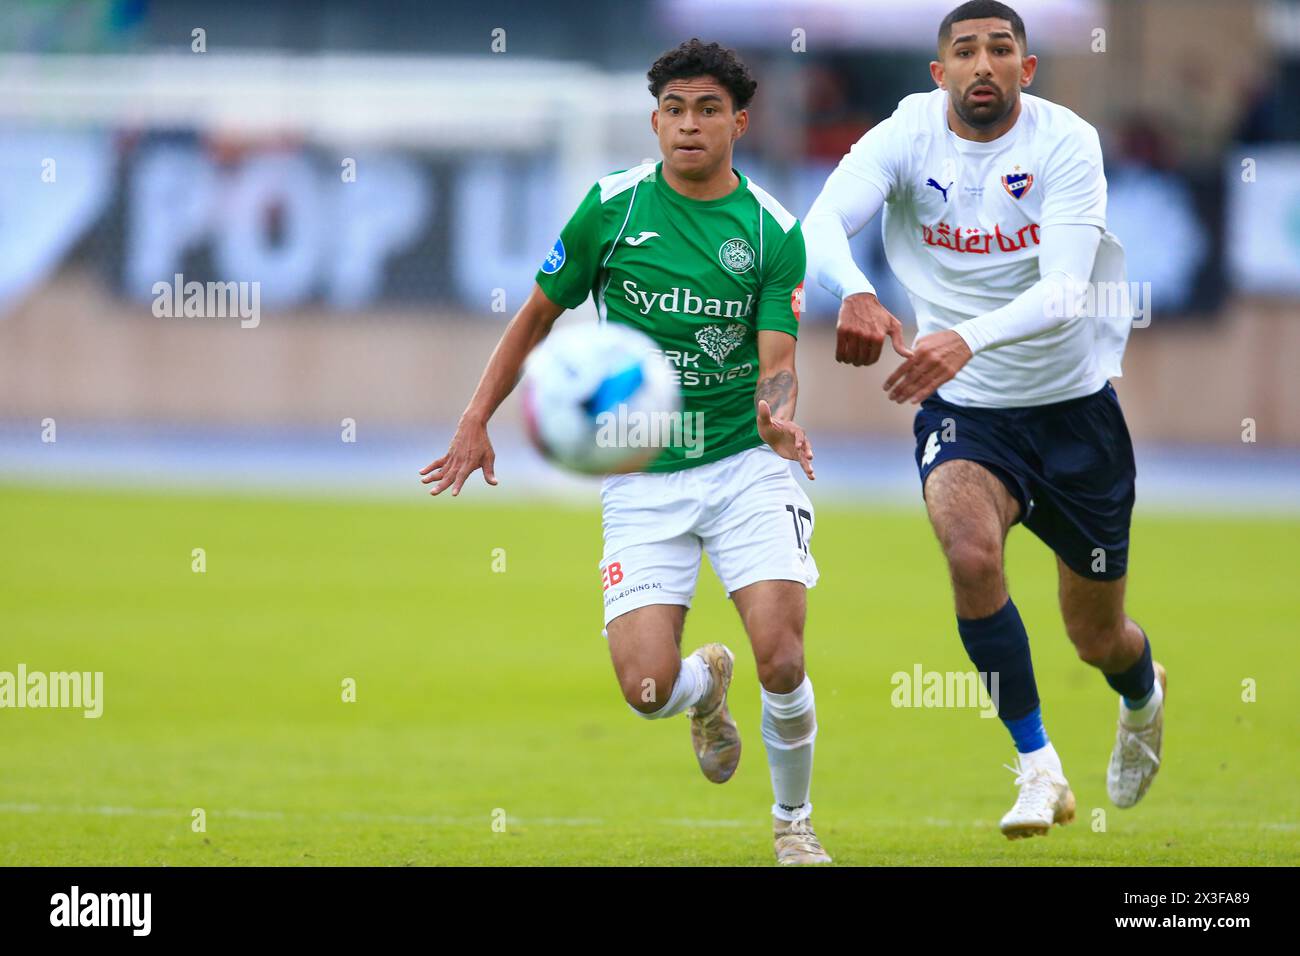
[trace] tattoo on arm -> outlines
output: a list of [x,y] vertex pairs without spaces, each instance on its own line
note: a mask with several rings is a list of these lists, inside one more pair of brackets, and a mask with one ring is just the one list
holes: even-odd
[[790,370],[780,370],[759,381],[755,393],[755,406],[759,400],[766,400],[774,418],[788,419],[793,417],[797,387],[794,375]]

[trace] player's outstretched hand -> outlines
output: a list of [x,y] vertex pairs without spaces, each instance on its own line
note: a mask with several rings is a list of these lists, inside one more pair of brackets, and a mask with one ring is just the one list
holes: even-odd
[[915,342],[912,356],[902,363],[883,383],[884,390],[889,391],[889,399],[901,405],[910,400],[915,404],[920,403],[942,385],[953,378],[972,356],[970,349],[960,335],[950,329],[921,337]]
[[815,481],[812,465],[813,454],[810,442],[803,429],[792,421],[777,419],[772,417],[770,407],[765,400],[759,400],[757,408],[757,425],[760,436],[782,457],[799,462],[808,478]]
[[495,455],[484,423],[462,418],[446,454],[419,471],[423,484],[438,483],[430,492],[434,497],[451,486],[453,497],[458,495],[464,482],[475,470],[482,468],[484,478],[487,483],[494,486],[498,484],[494,471]]
[[845,297],[840,307],[837,325],[836,362],[858,366],[874,364],[880,357],[885,339],[889,338],[897,354],[910,358],[912,353],[903,342],[901,322],[881,305],[877,297],[870,293],[859,293]]

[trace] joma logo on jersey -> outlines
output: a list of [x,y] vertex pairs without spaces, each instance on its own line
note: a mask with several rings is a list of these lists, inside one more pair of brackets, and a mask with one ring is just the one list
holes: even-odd
[[671,314],[701,315],[725,318],[741,318],[750,314],[753,294],[747,294],[745,300],[724,300],[698,296],[689,288],[673,287],[669,293],[648,292],[639,289],[633,280],[624,280],[623,285],[626,301],[638,306],[641,315],[648,315],[652,308],[658,308],[661,313]]

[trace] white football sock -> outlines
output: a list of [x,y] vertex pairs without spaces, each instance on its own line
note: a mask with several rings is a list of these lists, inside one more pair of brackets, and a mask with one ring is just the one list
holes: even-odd
[[765,689],[761,690],[762,706],[761,730],[767,753],[775,801],[772,812],[776,818],[785,821],[801,820],[811,815],[813,809],[809,799],[815,736],[817,729],[813,688],[806,674],[803,682],[792,692],[785,694],[771,693]]
[[1022,765],[1028,767],[1045,767],[1064,777],[1061,761],[1050,740],[1045,746],[1034,751],[1020,754]]
[[1131,728],[1143,727],[1149,724],[1158,711],[1163,700],[1163,690],[1158,679],[1153,682],[1152,692],[1148,700],[1142,707],[1131,710],[1121,696],[1122,707],[1121,718],[1124,725]]
[[707,663],[697,654],[692,654],[682,660],[679,672],[668,699],[661,708],[651,713],[646,713],[628,705],[638,715],[648,719],[657,719],[675,716],[696,703],[708,692],[712,684],[712,678]]

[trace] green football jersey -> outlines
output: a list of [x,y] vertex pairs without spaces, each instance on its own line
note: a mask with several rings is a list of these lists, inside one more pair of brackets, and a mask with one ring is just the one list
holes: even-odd
[[737,171],[740,186],[726,197],[697,201],[674,191],[662,177],[662,164],[646,164],[604,177],[592,187],[560,235],[535,278],[545,295],[558,305],[575,309],[593,294],[602,321],[625,323],[645,333],[655,342],[680,385],[683,396],[682,428],[661,442],[665,448],[644,470],[665,473],[704,464],[761,444],[753,399],[759,372],[757,331],[771,329],[797,336],[806,260],[801,224],[772,197]]

